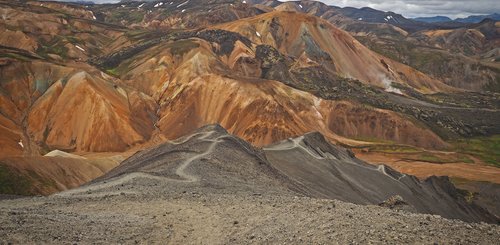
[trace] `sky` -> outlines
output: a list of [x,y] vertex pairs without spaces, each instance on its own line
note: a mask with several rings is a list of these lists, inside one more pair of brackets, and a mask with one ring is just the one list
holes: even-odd
[[401,14],[406,17],[420,17],[441,15],[453,18],[465,17],[471,15],[479,15],[496,13],[500,13],[500,0],[420,0],[320,0],[329,5],[333,5],[343,7],[369,7],[380,10],[386,11],[390,11]]
[[[333,5],[343,7],[369,7],[380,10],[386,11],[390,11],[401,14],[406,17],[420,17],[441,15],[453,18],[465,17],[471,15],[479,15],[496,13],[500,13],[500,0],[320,0],[329,5]],[[117,2],[120,0],[92,0],[97,3],[108,2]]]

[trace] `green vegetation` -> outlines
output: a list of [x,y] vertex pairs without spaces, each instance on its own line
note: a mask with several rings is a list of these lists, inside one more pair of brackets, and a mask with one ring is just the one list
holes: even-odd
[[24,56],[20,54],[12,53],[0,53],[0,58],[10,58],[25,62],[28,62],[32,60],[28,57]]
[[122,10],[116,10],[111,13],[111,15],[107,21],[114,23],[121,23],[122,19],[130,23],[138,23],[142,21],[144,17],[144,14],[138,11]]
[[467,139],[462,139],[455,142],[454,143],[457,151],[465,154],[469,154],[478,157],[486,163],[490,164],[497,167],[500,167],[500,135],[496,135],[491,137],[483,137]]
[[65,39],[69,42],[73,44],[84,44],[84,41],[81,40],[73,36],[65,36]]
[[32,184],[29,179],[10,168],[4,165],[0,165],[0,194],[19,195],[28,195],[32,194],[31,189]]
[[117,70],[117,68],[113,68],[111,69],[107,69],[106,72],[107,73],[110,75],[117,77],[119,77],[120,74],[119,73]]
[[426,162],[439,164],[454,163],[474,163],[474,161],[467,156],[463,154],[453,154],[449,155],[441,154],[436,154],[429,152],[422,152],[424,153],[414,154],[406,157],[403,159],[408,160]]
[[467,203],[469,203],[469,204],[473,202],[475,198],[475,193],[471,191],[462,189],[458,189],[456,190],[460,193]]
[[55,181],[45,178],[44,178],[33,171],[29,170],[25,172],[20,172],[9,167],[4,165],[0,161],[0,194],[17,195],[22,195],[26,196],[29,195],[40,194],[44,190],[52,190],[57,188]]
[[411,146],[399,145],[374,145],[369,147],[369,151],[372,152],[388,153],[392,154],[401,153],[418,153],[423,151]]
[[436,153],[426,151],[412,146],[392,144],[382,144],[369,146],[367,148],[369,152],[375,152],[391,154],[404,154],[404,160],[425,162],[438,164],[455,163],[474,163],[474,160],[467,155],[463,153],[452,154]]
[[50,43],[46,44],[40,45],[36,52],[39,55],[45,58],[47,58],[49,54],[55,54],[63,58],[67,58],[68,49],[64,46],[64,41],[61,41],[60,38],[54,38],[54,41]]

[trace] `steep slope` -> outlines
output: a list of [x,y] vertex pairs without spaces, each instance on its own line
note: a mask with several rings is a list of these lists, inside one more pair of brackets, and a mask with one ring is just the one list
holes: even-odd
[[[217,125],[211,125],[200,128],[191,134],[169,142],[136,153],[105,175],[95,180],[89,185],[68,192],[67,194],[80,193],[89,188],[95,194],[114,188],[129,179],[142,178],[153,180],[162,179],[176,186],[190,186],[194,189],[203,188],[209,186],[210,191],[220,192],[229,187],[235,187],[239,191],[251,191],[256,192],[263,191],[269,186],[275,187],[269,191],[277,193],[288,192],[287,187],[292,184],[285,181],[267,162],[263,153],[246,142],[234,136],[228,134],[226,130]],[[164,191],[171,192],[172,190]]]
[[87,7],[95,13],[97,20],[130,27],[135,28],[140,27],[155,30],[162,29],[166,30],[173,29],[187,29],[204,27],[218,23],[222,23],[256,15],[261,13],[261,10],[243,3],[239,0],[212,0],[208,1],[204,0],[172,0],[170,1],[123,1],[119,3],[111,4],[88,5]]
[[[0,24],[0,29],[10,35],[2,35],[0,42],[0,108],[2,131],[0,152],[3,156],[10,155],[42,155],[53,149],[59,149],[85,151],[122,151],[135,144],[147,141],[150,137],[153,129],[155,104],[148,96],[129,89],[117,86],[114,79],[84,62],[94,55],[103,55],[115,48],[132,43],[125,34],[126,28],[95,21],[92,12],[83,6],[58,3],[26,2],[18,1],[1,1],[2,20]],[[17,42],[13,37],[20,38]],[[93,119],[88,121],[81,118]]]
[[[33,1],[0,1],[0,6],[2,13],[2,20],[0,23],[0,31],[9,35],[3,35],[0,39],[0,45],[10,47],[22,49],[35,53],[44,58],[61,62],[66,59],[83,60],[87,60],[91,55],[104,54],[116,47],[110,44],[116,39],[120,39],[126,29],[122,27],[110,24],[93,21],[93,12],[78,5],[69,5],[58,3],[45,3]],[[125,37],[122,43],[126,43]]]
[[155,119],[154,113],[156,106],[149,96],[116,85],[110,77],[86,65],[70,63],[66,66],[35,60],[28,61],[12,59],[0,69],[2,75],[1,86],[4,92],[2,96],[6,102],[0,108],[3,115],[7,118],[5,130],[10,132],[2,136],[11,142],[5,144],[9,146],[1,149],[8,151],[3,154],[15,154],[10,148],[15,147],[18,154],[22,152],[37,155],[55,149],[60,149],[82,151],[123,151],[136,144],[145,142],[150,138],[154,129],[153,123]]
[[[400,195],[411,206],[421,213],[430,213],[468,221],[481,221],[496,222],[497,220],[486,211],[475,205],[467,203],[447,179],[434,177],[422,182],[414,177],[402,174],[382,165],[376,167],[360,161],[343,149],[327,143],[321,134],[310,134],[278,144],[264,148],[264,152],[236,137],[227,133],[223,128],[217,125],[209,125],[197,130],[191,134],[155,147],[138,152],[123,162],[116,168],[84,187],[66,192],[62,195],[77,195],[88,191],[97,196],[117,189],[133,180],[145,179],[149,181],[169,182],[175,186],[188,186],[195,190],[210,187],[203,192],[224,193],[227,188],[231,187],[241,191],[284,193],[299,193],[309,197],[334,199],[361,204],[378,204],[395,195]],[[141,188],[128,185],[123,190],[133,191]],[[269,186],[273,186],[272,190],[264,190]],[[164,192],[172,192],[174,188]]]
[[[242,20],[216,26],[212,28],[219,28],[239,33],[245,36],[257,44],[265,44],[273,46],[283,53],[295,57],[305,56],[316,62],[320,62],[324,59],[331,59],[334,64],[333,70],[342,77],[348,77],[357,79],[369,84],[375,85],[384,88],[390,86],[392,82],[406,84],[424,92],[448,91],[452,89],[442,83],[406,66],[374,53],[362,45],[345,32],[338,29],[325,21],[315,17],[294,12],[282,12],[273,12]],[[291,24],[297,22],[301,25]]]
[[[148,97],[134,91],[128,91],[102,79],[93,77],[83,71],[68,77],[66,81],[59,81],[53,84],[33,105],[28,117],[29,133],[34,136],[34,140],[45,144],[51,149],[65,149],[90,152],[111,151],[124,151],[135,144],[143,143],[149,139],[154,129],[153,123],[155,104]],[[80,118],[87,118],[82,122]]]
[[353,20],[362,21],[366,23],[385,24],[396,26],[409,32],[413,32],[427,29],[454,28],[464,26],[464,24],[456,22],[442,23],[425,23],[406,18],[400,14],[389,11],[384,11],[378,10],[368,7],[359,8],[330,6],[320,1],[303,0],[299,1],[288,1],[284,2],[275,0],[252,0],[247,2],[254,4],[258,4],[271,7],[279,10],[303,12],[318,16],[330,16],[337,15],[341,18]]
[[[271,81],[274,77],[268,75],[272,73],[268,59],[266,46],[253,46],[249,40],[235,33],[218,30],[208,30],[179,35],[179,39],[158,44],[144,50],[140,50],[128,58],[118,61],[118,65],[113,68],[126,84],[152,96],[160,105],[157,125],[167,138],[176,138],[208,123],[219,123],[235,134],[257,145],[264,145],[308,132],[312,129],[323,133],[331,139],[351,145],[360,144],[337,135],[348,137],[363,136],[388,139],[431,148],[441,148],[447,145],[430,131],[409,121],[397,114],[389,111],[369,108],[361,108],[359,103],[327,101],[284,85],[283,83],[294,81],[298,84],[309,84],[310,75],[292,80]],[[315,65],[309,66],[300,60],[288,65],[309,71],[316,69]],[[385,118],[368,125],[363,118]],[[426,136],[420,137],[413,137],[411,132]],[[329,79],[336,77],[332,74],[328,74]],[[256,112],[255,108],[263,108]],[[107,63],[107,57],[102,62]],[[290,69],[286,67],[279,69]]]
[[[169,139],[180,136],[181,132],[188,132],[205,123],[220,123],[226,127],[233,133],[242,137],[257,145],[264,145],[293,136],[302,134],[313,128],[325,133],[330,139],[350,145],[357,145],[361,143],[340,137],[337,133],[352,137],[365,135],[369,137],[380,137],[427,147],[441,147],[446,144],[430,131],[413,124],[390,111],[363,109],[358,105],[346,102],[325,101],[306,93],[285,86],[279,83],[271,81],[241,81],[214,75],[200,77],[195,79],[182,89],[182,93],[168,99],[162,110],[161,117],[158,125]],[[422,137],[409,137],[413,132],[419,132],[414,135],[426,135]],[[371,118],[376,120],[367,123],[364,118]],[[386,118],[379,121],[375,118]],[[261,108],[257,112],[254,108]],[[252,96],[251,102],[247,99]],[[195,100],[190,98],[200,98]]]
[[[495,49],[498,45],[498,38],[492,38],[497,28],[493,25],[479,25],[455,23],[424,23],[405,19],[397,14],[375,10],[368,8],[359,9],[353,8],[341,8],[314,1],[295,1],[291,2],[253,1],[254,2],[263,2],[271,7],[265,11],[291,11],[310,14],[320,17],[351,34],[359,41],[375,52],[382,54],[404,64],[408,65],[451,86],[476,91],[498,91],[498,81],[499,73],[498,64],[492,63],[497,55]],[[434,38],[426,35],[431,33]]]
[[359,204],[378,204],[394,195],[399,195],[406,202],[419,212],[428,213],[437,213],[445,217],[476,221],[488,217],[485,211],[476,206],[472,207],[462,198],[459,193],[447,178],[434,176],[422,181],[410,175],[402,174],[384,165],[375,166],[356,159],[353,153],[329,144],[320,133],[311,133],[298,138],[290,139],[265,148],[266,156],[272,166],[293,180],[298,182],[309,193],[314,193],[313,196],[325,198],[331,198]]
[[[427,37],[425,41],[433,44],[438,47],[444,48],[453,52],[457,52],[462,53],[468,56],[480,55],[488,52],[500,46],[500,22],[491,20],[486,20],[475,25],[468,26],[467,28],[460,28],[452,30],[430,30],[421,33]],[[417,38],[421,37],[423,35],[419,35]]]
[[1,183],[0,192],[3,195],[21,195],[26,196],[43,195],[47,195],[78,187],[106,173],[118,165],[123,158],[122,156],[90,157],[88,158],[71,154],[51,152],[47,156],[19,157],[0,157],[0,179]]

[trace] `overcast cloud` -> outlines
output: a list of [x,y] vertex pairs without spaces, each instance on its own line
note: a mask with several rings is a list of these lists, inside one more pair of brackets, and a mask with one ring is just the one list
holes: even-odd
[[[369,7],[380,10],[386,11],[390,11],[404,15],[406,17],[417,17],[442,15],[452,17],[450,18],[465,17],[471,15],[479,15],[496,13],[500,13],[500,0],[320,0],[329,5],[333,5],[343,7],[349,6],[352,7]],[[120,0],[92,0],[97,3],[108,2],[117,2]]]
[[390,11],[404,15],[406,17],[417,17],[443,15],[451,18],[464,17],[471,15],[479,15],[496,13],[500,13],[500,0],[455,0],[451,1],[445,0],[394,0],[390,1],[386,0],[320,0],[329,5],[333,5],[343,7],[349,6],[352,7],[369,7],[380,10],[386,11]]

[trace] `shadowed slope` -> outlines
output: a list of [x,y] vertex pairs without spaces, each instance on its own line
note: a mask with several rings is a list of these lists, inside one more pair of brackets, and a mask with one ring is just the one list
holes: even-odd
[[[97,195],[123,188],[133,192],[140,188],[140,180],[157,181],[174,185],[187,185],[196,188],[208,188],[204,191],[218,192],[233,186],[240,190],[259,192],[287,193],[296,192],[310,197],[336,199],[361,204],[378,204],[395,195],[399,195],[419,212],[437,214],[450,218],[454,218],[470,221],[480,221],[497,222],[488,212],[473,204],[468,204],[447,179],[434,177],[422,182],[414,177],[402,174],[383,165],[373,166],[359,160],[346,150],[328,143],[321,134],[313,133],[264,148],[264,152],[236,137],[229,134],[219,125],[204,126],[190,135],[137,153],[126,160],[119,166],[89,185],[64,193],[63,195],[76,194],[91,191]],[[136,186],[130,186],[131,181],[136,181]]]
[[400,173],[385,165],[374,166],[357,159],[352,152],[332,145],[319,133],[311,133],[300,137],[287,140],[265,148],[266,156],[273,167],[304,187],[310,195],[325,198],[332,198],[359,204],[379,204],[395,195],[402,196],[403,200],[415,208],[418,212],[439,214],[445,217],[474,221],[484,220],[495,221],[497,220],[477,205],[467,203],[447,178],[434,176],[422,181],[413,176]]

